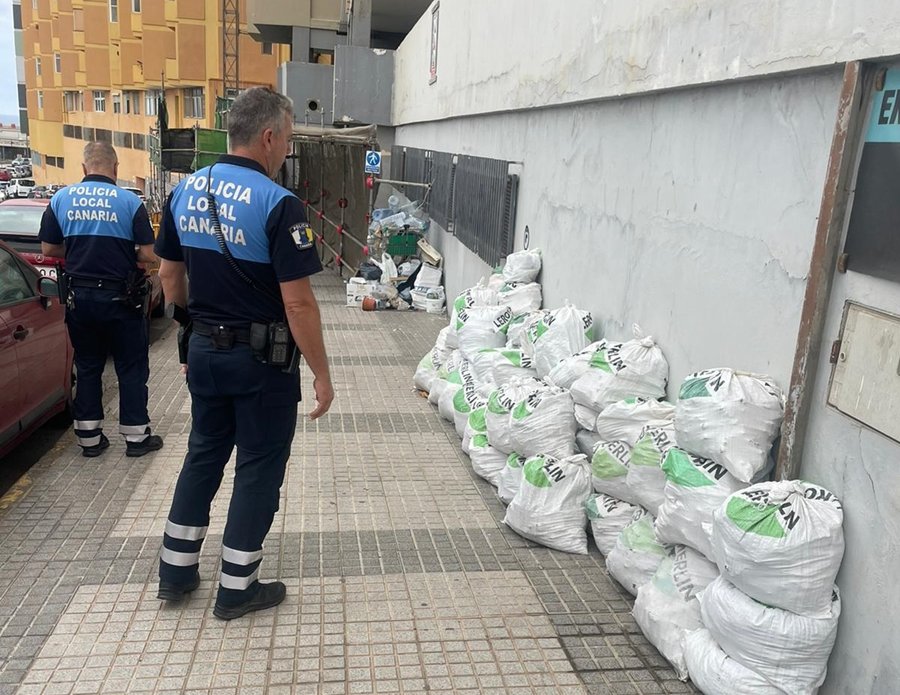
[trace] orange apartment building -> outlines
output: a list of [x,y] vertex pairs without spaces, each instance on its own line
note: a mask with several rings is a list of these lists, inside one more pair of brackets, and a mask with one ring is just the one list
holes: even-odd
[[[222,0],[21,0],[27,102],[34,177],[38,184],[75,182],[81,179],[81,154],[86,141],[105,140],[116,146],[120,162],[119,183],[145,189],[150,172],[148,134],[157,124],[158,98],[164,83],[169,127],[214,127],[216,98],[224,96],[222,76]],[[240,39],[240,86],[275,85],[277,66],[289,59],[289,46],[256,42],[246,32],[245,24]],[[240,18],[246,18],[245,0],[240,1]]]

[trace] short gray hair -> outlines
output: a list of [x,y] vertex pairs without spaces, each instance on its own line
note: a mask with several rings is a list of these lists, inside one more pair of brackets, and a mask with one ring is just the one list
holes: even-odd
[[228,114],[228,133],[231,146],[245,146],[249,144],[265,130],[269,128],[280,135],[286,116],[293,120],[293,105],[290,99],[266,87],[254,87],[241,92],[235,99]]
[[111,169],[117,164],[118,160],[117,154],[112,145],[106,142],[90,142],[85,145],[83,153],[83,160],[84,164],[88,170],[105,169]]

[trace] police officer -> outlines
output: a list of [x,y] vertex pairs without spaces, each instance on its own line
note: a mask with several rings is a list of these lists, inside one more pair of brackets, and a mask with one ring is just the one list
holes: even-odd
[[147,317],[145,311],[146,278],[136,262],[156,263],[153,247],[153,232],[146,209],[135,194],[116,186],[118,159],[113,146],[102,142],[91,142],[85,146],[82,166],[85,176],[81,183],[68,186],[53,196],[42,218],[39,234],[44,255],[65,258],[65,283],[68,287],[66,321],[73,349],[78,383],[74,404],[75,434],[85,457],[98,457],[110,444],[103,431],[102,374],[108,355],[112,354],[119,384],[120,411],[119,415],[120,433],[125,436],[127,457],[139,457],[163,447],[163,439],[151,433],[148,409],[149,348]]
[[192,401],[192,425],[186,458],[179,476],[163,538],[159,569],[159,599],[179,601],[199,585],[199,554],[209,523],[209,511],[233,448],[237,448],[234,486],[223,538],[221,570],[214,616],[227,620],[279,604],[286,596],[283,582],[260,583],[258,579],[263,543],[279,505],[279,493],[296,426],[300,388],[297,370],[279,363],[278,334],[293,338],[314,375],[315,408],[308,414],[313,420],[328,411],[334,396],[325,352],[318,306],[308,277],[322,269],[299,198],[272,181],[290,150],[293,117],[290,100],[266,88],[252,88],[238,95],[231,108],[228,121],[230,153],[184,180],[169,196],[156,245],[164,291],[170,301],[187,309],[193,326],[185,370]]

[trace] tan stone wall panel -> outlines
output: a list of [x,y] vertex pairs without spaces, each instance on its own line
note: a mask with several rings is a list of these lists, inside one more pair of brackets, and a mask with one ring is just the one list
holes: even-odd
[[178,29],[178,56],[180,67],[180,76],[182,80],[203,82],[206,77],[206,44],[205,29],[203,25],[181,24]]
[[87,80],[88,84],[101,88],[109,89],[110,84],[110,56],[109,49],[105,47],[88,46],[85,50]]
[[205,0],[178,0],[177,6],[179,19],[195,19],[202,20],[206,18],[206,4]]
[[74,29],[73,18],[71,14],[61,14],[56,23],[56,29],[60,47],[62,51],[75,49],[74,36]]
[[107,5],[88,5],[84,7],[84,25],[85,43],[90,44],[97,44],[108,45],[109,39],[109,14]]

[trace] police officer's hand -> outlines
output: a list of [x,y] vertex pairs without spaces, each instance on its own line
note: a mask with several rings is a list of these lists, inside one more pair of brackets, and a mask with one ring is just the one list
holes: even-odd
[[325,414],[329,410],[334,398],[334,391],[331,383],[329,379],[322,379],[316,378],[313,385],[316,401],[316,406],[309,414],[309,418],[314,420]]

